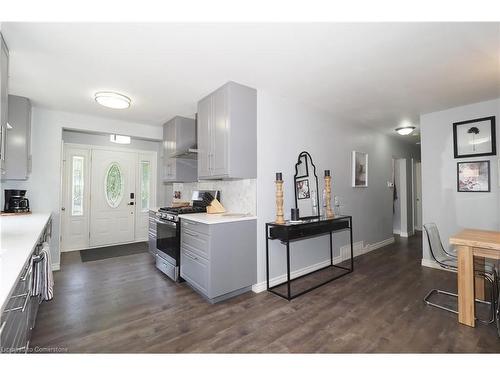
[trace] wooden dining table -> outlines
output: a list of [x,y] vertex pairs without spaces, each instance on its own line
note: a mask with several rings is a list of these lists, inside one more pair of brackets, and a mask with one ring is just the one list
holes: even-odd
[[485,300],[485,279],[481,276],[475,276],[474,267],[479,268],[484,267],[484,263],[485,259],[500,260],[500,232],[472,229],[464,229],[449,239],[449,243],[455,246],[457,251],[458,261],[458,322],[475,328],[475,299]]

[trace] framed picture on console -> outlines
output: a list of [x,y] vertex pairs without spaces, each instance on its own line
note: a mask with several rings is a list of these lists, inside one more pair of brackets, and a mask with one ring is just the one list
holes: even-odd
[[453,123],[454,158],[461,158],[496,155],[496,134],[495,116],[493,116]]
[[486,160],[487,161],[461,162],[457,162],[457,192],[491,192],[490,175],[490,161]]

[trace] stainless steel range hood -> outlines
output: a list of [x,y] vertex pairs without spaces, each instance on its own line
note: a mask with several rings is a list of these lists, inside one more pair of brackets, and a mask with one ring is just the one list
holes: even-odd
[[175,154],[171,155],[172,158],[191,159],[197,159],[198,155],[198,150],[196,145],[195,145],[191,148],[190,148],[176,152]]

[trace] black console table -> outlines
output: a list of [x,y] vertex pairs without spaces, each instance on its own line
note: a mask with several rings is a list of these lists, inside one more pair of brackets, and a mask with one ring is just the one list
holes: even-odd
[[[352,272],[354,268],[353,257],[352,216],[338,216],[332,219],[322,218],[307,220],[297,223],[286,222],[285,224],[277,224],[273,222],[266,223],[266,268],[267,290],[289,301],[299,296]],[[290,241],[305,239],[322,234],[329,234],[330,250],[330,264],[327,266],[298,277],[291,279],[290,260]],[[269,285],[269,240],[277,240],[286,245],[287,275],[287,281],[273,286]],[[350,263],[350,267],[346,267],[333,264],[333,243],[332,234],[335,232],[349,230],[350,234],[350,246],[351,252]],[[336,275],[321,283],[293,295],[291,291],[291,282],[329,268],[334,268],[342,271]],[[282,294],[276,290],[286,284],[287,286],[287,294]]]

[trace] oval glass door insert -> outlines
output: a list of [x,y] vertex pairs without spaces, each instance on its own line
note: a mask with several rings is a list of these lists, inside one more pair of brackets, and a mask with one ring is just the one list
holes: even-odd
[[108,167],[107,173],[105,175],[105,197],[107,202],[110,207],[115,208],[119,206],[123,198],[124,182],[123,174],[120,168],[118,163],[114,162]]

